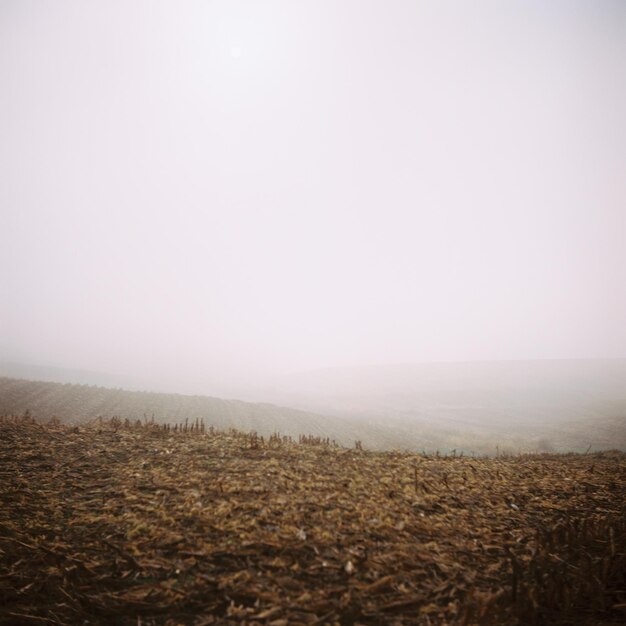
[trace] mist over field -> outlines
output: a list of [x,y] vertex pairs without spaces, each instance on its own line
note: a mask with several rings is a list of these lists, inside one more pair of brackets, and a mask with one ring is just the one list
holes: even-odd
[[[524,2],[299,2],[42,2],[5,0],[0,7],[0,340],[0,375],[10,378],[84,384],[134,391],[202,396],[282,407],[270,418],[266,408],[252,409],[259,431],[301,410],[292,428],[352,439],[360,429],[371,447],[450,448],[479,445],[491,451],[498,442],[549,450],[624,447],[626,424],[626,72],[626,4],[612,1]],[[48,410],[30,391],[21,400]],[[5,398],[4,408],[29,409]]]
[[146,626],[371,626],[618,625],[626,622],[626,1],[618,0],[0,0],[0,625],[35,624]]
[[[219,428],[233,427],[269,436],[274,432],[292,436],[303,434],[326,437],[349,447],[359,440],[369,449],[459,452],[493,455],[502,452],[555,452],[626,449],[626,360],[584,360],[439,363],[316,370],[273,379],[240,389],[226,398],[171,393],[172,389],[162,389],[160,393],[134,387],[131,381],[96,373],[0,363],[0,413],[21,414],[27,410],[44,421],[60,416],[73,424],[114,415],[136,421],[149,416],[164,424],[199,418]],[[57,383],[31,382],[27,379],[53,381]]]

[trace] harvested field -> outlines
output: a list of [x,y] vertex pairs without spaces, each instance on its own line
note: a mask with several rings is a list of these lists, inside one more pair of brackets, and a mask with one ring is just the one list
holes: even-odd
[[492,624],[616,623],[626,615],[626,454],[609,452],[586,455],[529,455],[501,458],[442,457],[340,448],[317,438],[303,438],[299,443],[276,436],[266,439],[234,431],[206,431],[198,426],[175,430],[151,424],[124,424],[116,420],[84,426],[37,423],[29,417],[0,419],[0,624],[251,624]]

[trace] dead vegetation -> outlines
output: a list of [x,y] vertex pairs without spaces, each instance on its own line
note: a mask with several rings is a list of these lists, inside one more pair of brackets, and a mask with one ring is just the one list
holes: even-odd
[[321,437],[261,437],[232,430],[220,432],[194,420],[173,426],[119,420],[95,421],[86,427],[37,422],[29,416],[0,418],[0,624],[272,624],[539,624],[624,618],[626,606],[626,456],[618,452],[581,455],[521,455],[497,458],[441,457],[343,448]]

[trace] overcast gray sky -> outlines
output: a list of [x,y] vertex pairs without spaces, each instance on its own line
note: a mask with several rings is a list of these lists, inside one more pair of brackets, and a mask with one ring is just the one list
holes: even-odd
[[626,357],[626,3],[618,0],[501,2],[329,1],[0,1],[0,351],[6,359],[132,374],[151,380],[217,383],[326,366],[437,360]]

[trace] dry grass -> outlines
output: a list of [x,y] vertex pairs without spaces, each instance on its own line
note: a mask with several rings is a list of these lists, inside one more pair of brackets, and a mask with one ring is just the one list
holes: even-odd
[[617,452],[582,455],[529,455],[492,459],[441,457],[342,448],[320,437],[304,437],[298,442],[277,435],[267,438],[235,431],[219,432],[196,421],[174,427],[114,420],[83,426],[37,423],[29,417],[0,419],[0,623],[5,624],[348,624],[536,624],[620,619],[626,607],[626,528],[625,524],[626,456]]

